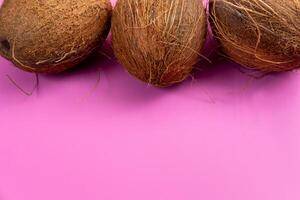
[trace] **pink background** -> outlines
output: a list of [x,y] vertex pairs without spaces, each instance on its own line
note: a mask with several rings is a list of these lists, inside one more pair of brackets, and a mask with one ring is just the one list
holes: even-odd
[[[221,59],[213,53],[211,57],[213,64],[202,61],[197,65],[207,68],[182,84],[166,89],[154,88],[136,80],[127,74],[118,63],[103,56],[95,56],[77,68],[59,75],[40,75],[40,89],[29,97],[24,95],[7,79],[6,74],[12,76],[25,90],[30,90],[34,84],[34,75],[19,70],[4,59],[0,58],[0,200],[183,200],[300,200],[300,76],[299,71],[269,76],[265,78],[251,81],[250,77],[240,72],[237,65]],[[104,51],[111,56],[111,51],[107,45]],[[101,78],[95,89],[99,69]],[[212,45],[207,45],[207,51],[213,50]]]

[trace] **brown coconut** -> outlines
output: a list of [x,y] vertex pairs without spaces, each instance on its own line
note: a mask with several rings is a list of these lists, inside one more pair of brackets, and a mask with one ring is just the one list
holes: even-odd
[[22,69],[27,71],[44,73],[59,72],[69,68],[77,64],[87,57],[91,52],[100,47],[109,32],[111,13],[112,8],[109,0],[48,0],[44,1],[38,0],[5,0],[0,10],[0,54],[10,60],[17,66]]
[[210,20],[214,35],[220,43],[225,53],[234,61],[249,68],[259,70],[266,73],[285,71],[291,70],[300,67],[300,0],[211,0],[210,5]]
[[206,19],[205,10],[202,4],[201,0],[118,0],[114,9],[112,19],[112,39],[114,52],[117,58],[130,74],[147,83],[157,86],[167,86],[184,80],[190,73],[194,65],[198,60],[205,40],[206,32]]

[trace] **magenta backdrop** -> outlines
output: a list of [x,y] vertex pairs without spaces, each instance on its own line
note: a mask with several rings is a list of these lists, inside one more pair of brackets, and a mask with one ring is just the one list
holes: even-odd
[[[7,78],[7,74],[14,78],[24,89],[29,90],[34,86],[34,75],[19,70],[6,60],[0,58],[0,200],[196,200],[300,200],[300,74],[296,72],[286,73],[252,81],[250,77],[238,71],[238,66],[213,56],[214,65],[203,61],[198,64],[207,68],[182,84],[168,89],[159,89],[148,86],[129,76],[118,63],[103,56],[95,56],[76,69],[59,75],[41,75],[39,91],[28,97],[22,94]],[[101,80],[95,89],[99,69]],[[108,45],[103,51],[111,55]],[[213,50],[212,46],[208,45],[206,49]]]

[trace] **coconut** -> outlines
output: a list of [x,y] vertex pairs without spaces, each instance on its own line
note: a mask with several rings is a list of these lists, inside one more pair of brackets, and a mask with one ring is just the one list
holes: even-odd
[[300,0],[211,0],[210,5],[210,21],[214,35],[220,43],[225,54],[234,61],[242,65],[250,68],[259,70],[264,73],[278,72],[292,70],[300,67]]
[[126,69],[130,74],[147,83],[157,86],[167,86],[182,81],[190,74],[194,64],[199,60],[200,53],[205,41],[206,31],[206,16],[204,6],[200,0],[118,0],[114,9],[112,19],[112,44],[115,55],[119,61]]
[[0,54],[11,61],[18,67],[24,70],[32,72],[45,73],[59,72],[74,66],[83,60],[102,44],[108,34],[110,27],[111,12],[112,8],[109,0],[49,0],[45,1],[35,0],[5,0],[0,10]]

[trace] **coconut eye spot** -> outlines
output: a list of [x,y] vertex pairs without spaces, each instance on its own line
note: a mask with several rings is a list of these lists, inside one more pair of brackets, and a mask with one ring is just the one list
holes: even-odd
[[5,40],[1,40],[0,43],[0,50],[7,54],[8,54],[11,48],[10,44],[8,40],[4,39]]

